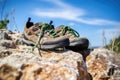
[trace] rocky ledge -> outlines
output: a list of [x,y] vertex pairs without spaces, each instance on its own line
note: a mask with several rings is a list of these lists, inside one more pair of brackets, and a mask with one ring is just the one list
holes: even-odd
[[115,58],[114,57],[113,52],[110,51],[105,49],[100,48],[93,51],[89,53],[89,51],[83,50],[85,51],[75,52],[70,50],[52,51],[44,51],[40,50],[39,52],[36,48],[33,52],[31,49],[33,47],[25,45],[23,39],[22,34],[16,31],[12,32],[13,31],[4,30],[0,30],[0,80],[114,80],[116,77],[116,80],[120,78],[119,65],[114,63],[115,62]]

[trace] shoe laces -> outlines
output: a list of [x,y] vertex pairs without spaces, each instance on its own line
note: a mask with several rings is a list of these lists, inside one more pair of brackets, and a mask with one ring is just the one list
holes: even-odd
[[46,23],[42,24],[41,32],[42,30],[43,32],[43,36],[45,31],[47,33],[52,37],[55,38],[55,37],[59,37],[59,36],[56,32],[55,34],[54,28],[49,24]]
[[79,37],[80,36],[78,32],[70,27],[68,26],[63,26],[62,33],[62,35],[66,35],[65,34],[68,30],[68,34],[69,33],[73,35],[75,36],[73,37]]
[[45,31],[47,33],[54,38],[60,36],[56,33],[55,32],[53,28],[50,24],[45,23],[41,25],[41,30],[38,37],[36,44],[36,47],[38,45],[44,35]]

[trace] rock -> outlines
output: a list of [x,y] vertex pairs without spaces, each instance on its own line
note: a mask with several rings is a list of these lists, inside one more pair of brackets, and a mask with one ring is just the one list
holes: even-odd
[[16,48],[16,46],[14,42],[10,40],[1,40],[0,42],[0,46],[8,48]]
[[22,73],[21,72],[17,70],[18,69],[7,64],[3,64],[0,68],[0,80],[18,80],[20,77]]
[[45,79],[50,80],[90,80],[90,79],[89,75],[87,71],[85,62],[83,60],[82,56],[78,53],[71,51],[67,50],[69,51],[60,52],[62,53],[58,52],[45,51],[41,51],[42,57],[36,56],[35,54],[29,53],[19,53],[11,54],[10,56],[0,59],[0,66],[4,65],[2,64],[7,64],[11,65],[16,68],[21,70],[22,74],[20,78],[22,80],[40,80],[38,79],[47,80]]
[[0,50],[0,58],[3,58],[9,56],[11,53],[12,55],[12,52],[8,50]]
[[115,68],[114,73],[112,78],[114,79],[112,80],[120,80],[120,66],[116,67]]
[[23,38],[22,33],[21,33],[17,31],[12,31],[14,32],[9,32],[8,36],[9,35],[11,37],[12,41],[17,41],[15,40],[22,39]]
[[[46,51],[41,51],[43,50],[38,51],[37,47],[34,51],[30,50],[32,49],[32,46],[24,44],[26,43],[23,39],[23,38],[22,34],[16,31],[12,32],[7,30],[0,30],[1,31],[2,31],[0,35],[4,35],[2,36],[0,36],[0,80],[119,80],[120,78],[120,74],[119,59],[113,59],[115,58],[112,53],[114,53],[106,49],[101,49],[103,48],[96,49],[90,53],[89,50],[85,50],[77,52],[71,51],[72,50]],[[114,62],[117,61],[117,64]],[[7,74],[6,72],[7,69]],[[85,62],[86,60],[86,64]]]
[[1,47],[12,48],[16,48],[16,46],[13,40],[12,41],[12,37],[8,35],[12,34],[12,32],[8,30],[4,29],[0,29],[0,45]]
[[86,60],[87,68],[88,72],[92,75],[93,79],[94,80],[113,80],[112,77],[114,75],[114,71],[117,66],[118,65],[116,65],[113,63],[114,59],[113,52],[110,51],[106,49],[100,48],[99,49],[95,49],[95,50],[91,52],[89,56],[87,56]]
[[3,30],[0,29],[0,40],[10,39],[8,38],[10,38],[7,33]]
[[[38,79],[43,80],[47,80],[45,79],[50,80],[79,80],[88,79],[86,78],[81,76],[81,78],[78,72],[73,69],[75,68],[66,65],[66,66],[61,65],[57,64],[53,64],[49,63],[50,64],[38,64],[24,65],[23,71],[23,75],[21,79],[24,80],[40,80]],[[84,76],[84,72],[83,70],[83,74]]]

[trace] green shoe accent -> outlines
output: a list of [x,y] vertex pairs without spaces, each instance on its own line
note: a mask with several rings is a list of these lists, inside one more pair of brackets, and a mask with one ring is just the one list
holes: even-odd
[[69,38],[70,43],[69,46],[64,47],[67,49],[69,49],[75,51],[83,50],[84,49],[88,49],[89,45],[89,40],[88,39],[84,37],[80,37],[79,33],[75,30],[73,29],[69,26],[60,25],[60,26],[55,29],[55,32],[59,34],[61,36],[67,36],[65,37]]
[[39,34],[38,38],[35,45],[32,49],[33,50],[37,47],[39,47],[37,46],[41,44],[39,44],[41,40],[41,39],[44,34],[44,32],[48,33],[51,37],[56,38],[54,37],[58,37],[60,36],[56,33],[55,32],[52,26],[51,28],[51,25],[46,23],[45,23],[43,25],[42,23],[41,32]]
[[80,37],[79,33],[75,30],[68,26],[63,26],[62,32],[62,36],[63,34],[64,36],[67,31],[71,34],[75,36],[73,37]]

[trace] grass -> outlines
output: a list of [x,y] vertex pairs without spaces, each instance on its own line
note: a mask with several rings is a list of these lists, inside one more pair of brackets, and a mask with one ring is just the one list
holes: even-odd
[[6,18],[8,18],[8,14],[6,13],[4,13],[4,11],[6,4],[7,0],[2,0],[0,4],[1,11],[0,12],[1,12],[0,15],[1,16],[0,23],[0,29],[7,29],[7,25],[9,22],[10,21]]
[[5,19],[4,20],[0,20],[0,29],[7,29],[7,25],[9,22],[9,20]]
[[111,40],[109,44],[104,47],[106,48],[119,54],[120,54],[120,34],[119,36]]

